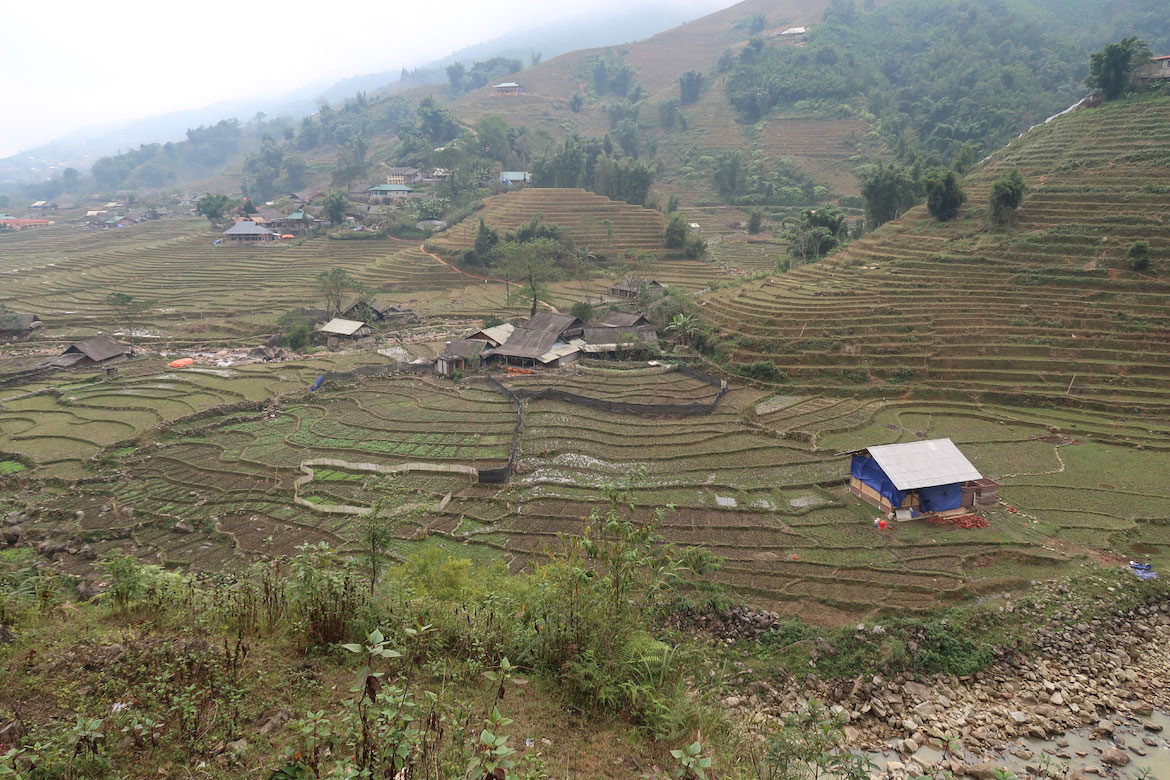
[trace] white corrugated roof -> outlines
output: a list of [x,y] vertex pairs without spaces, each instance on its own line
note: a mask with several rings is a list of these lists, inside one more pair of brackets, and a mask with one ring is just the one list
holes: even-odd
[[339,335],[352,335],[365,326],[365,322],[349,320],[340,318],[334,318],[319,328],[319,331]]
[[568,344],[559,344],[540,356],[537,360],[542,363],[547,363],[571,355],[579,353],[585,345],[583,341],[578,339],[572,339]]
[[868,447],[868,452],[900,491],[981,479],[982,476],[949,438]]

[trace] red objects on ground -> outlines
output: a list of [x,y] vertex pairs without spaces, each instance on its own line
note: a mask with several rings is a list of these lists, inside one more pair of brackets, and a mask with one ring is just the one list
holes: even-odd
[[935,525],[954,525],[957,527],[965,529],[972,529],[985,528],[990,526],[990,522],[985,518],[976,514],[961,515],[963,516],[949,518],[937,516],[932,516],[925,518],[928,523]]

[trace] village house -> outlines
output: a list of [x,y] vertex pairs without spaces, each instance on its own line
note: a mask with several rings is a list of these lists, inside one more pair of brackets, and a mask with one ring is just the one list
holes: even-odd
[[285,216],[280,216],[270,220],[274,227],[278,227],[287,232],[297,235],[304,235],[310,233],[315,228],[317,221],[312,215],[302,209],[297,210]]
[[104,335],[98,335],[84,341],[72,344],[60,355],[49,359],[41,363],[41,367],[55,367],[60,368],[105,365],[126,359],[131,354],[130,347]]
[[15,339],[21,339],[26,338],[43,327],[43,323],[37,315],[28,313],[12,313],[0,312],[0,338]]
[[224,243],[234,243],[238,245],[269,242],[275,239],[277,234],[253,221],[243,220],[236,223],[222,234]]
[[579,338],[583,343],[581,352],[591,356],[613,358],[628,358],[634,356],[647,356],[656,351],[658,342],[657,331],[651,324],[638,326],[588,326],[583,328]]
[[368,188],[367,193],[367,200],[371,201],[375,198],[390,201],[396,201],[408,199],[415,190],[403,184],[383,184]]
[[480,368],[483,364],[482,354],[488,345],[486,341],[468,338],[446,342],[443,353],[436,360],[436,373],[445,376],[449,376],[457,372],[461,373]]
[[895,513],[898,519],[908,519],[923,514],[968,510],[978,505],[995,504],[998,500],[998,482],[984,478],[949,438],[945,438],[869,447],[841,453],[851,455],[849,490],[851,494],[887,513]]
[[496,95],[520,95],[525,93],[524,89],[519,83],[513,82],[504,82],[496,84],[492,87]]
[[1134,73],[1134,78],[1140,83],[1148,83],[1152,81],[1170,80],[1170,55],[1153,57],[1149,62],[1137,69]]
[[347,193],[347,199],[353,203],[369,203],[371,195],[369,186],[364,185],[357,185],[350,188]]
[[491,361],[524,366],[560,367],[570,365],[577,360],[584,342],[571,338],[571,333],[580,331],[583,325],[578,317],[552,312],[540,312],[515,329],[503,344],[487,353],[487,359]]
[[423,180],[424,176],[423,172],[417,168],[409,167],[391,167],[387,169],[386,180],[386,184],[404,184],[406,185],[419,183]]
[[638,298],[643,288],[650,294],[655,296],[663,294],[667,287],[655,280],[647,280],[632,277],[609,287],[607,293],[611,298],[634,299]]
[[54,224],[52,220],[38,219],[22,219],[11,217],[6,215],[0,219],[0,230],[5,230],[18,231],[48,226]]
[[318,343],[323,343],[330,349],[372,347],[375,341],[372,328],[364,322],[339,318],[335,318],[317,328],[314,335]]
[[499,175],[498,179],[499,183],[503,184],[510,187],[519,186],[528,183],[530,174],[526,171],[502,171]]
[[340,316],[346,319],[355,320],[360,320],[367,323],[398,320],[403,321],[412,321],[418,317],[413,310],[396,304],[380,304],[374,301],[362,299],[355,302],[342,312]]
[[596,326],[603,327],[634,327],[650,325],[649,320],[643,315],[639,313],[628,313],[615,310],[611,310],[593,324]]

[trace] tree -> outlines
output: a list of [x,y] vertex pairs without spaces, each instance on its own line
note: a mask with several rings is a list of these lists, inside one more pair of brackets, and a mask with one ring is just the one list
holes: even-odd
[[1090,73],[1084,82],[1091,88],[1100,89],[1105,100],[1111,100],[1121,95],[1131,83],[1133,71],[1147,62],[1150,58],[1151,54],[1148,44],[1134,36],[1130,36],[1116,43],[1107,44],[1104,49],[1091,55],[1090,64]]
[[747,228],[749,234],[754,235],[760,233],[763,221],[763,211],[759,208],[750,210]]
[[863,199],[867,224],[870,229],[875,228],[895,218],[902,212],[914,204],[918,196],[918,188],[909,172],[904,166],[880,164],[863,173],[861,177],[861,194]]
[[591,322],[595,314],[594,307],[586,301],[579,301],[573,304],[570,313],[584,322]]
[[698,328],[699,322],[697,317],[693,314],[677,313],[672,318],[666,328],[666,331],[675,333],[679,338],[681,343],[686,344],[690,342]]
[[569,108],[574,113],[579,113],[584,105],[584,99],[580,93],[574,93],[569,101]]
[[360,524],[361,558],[368,574],[370,595],[373,596],[379,575],[386,565],[386,555],[394,538],[393,528],[382,515],[382,500],[375,504],[371,512],[362,517]]
[[679,249],[683,248],[686,241],[689,228],[688,224],[683,216],[678,213],[674,213],[670,219],[664,233],[664,240],[667,248],[672,249]]
[[1142,272],[1149,269],[1151,262],[1150,244],[1146,241],[1138,241],[1129,247],[1128,254],[1131,270],[1138,272]]
[[131,356],[135,351],[135,326],[139,325],[145,312],[149,305],[146,301],[141,300],[125,293],[115,292],[106,296],[105,301],[106,305],[111,308],[113,315],[129,344]]
[[324,302],[327,316],[332,317],[339,315],[350,296],[365,292],[364,286],[357,280],[352,277],[346,269],[339,267],[335,267],[328,270],[320,272],[316,277],[318,292]]
[[1014,169],[1002,174],[994,184],[989,195],[988,216],[989,223],[992,227],[1014,223],[1016,211],[1022,203],[1026,189],[1025,184],[1018,170]]
[[284,331],[283,336],[284,345],[293,352],[302,352],[308,347],[311,336],[311,327],[307,324],[302,322],[292,324]]
[[937,170],[928,175],[924,180],[928,210],[930,214],[940,221],[944,222],[953,219],[958,213],[962,205],[966,202],[967,196],[960,186],[954,171]]
[[681,105],[691,105],[698,101],[701,93],[703,79],[703,73],[696,71],[688,71],[679,76],[680,96]]
[[219,194],[214,195],[210,194],[206,194],[196,201],[196,214],[207,217],[209,221],[214,223],[223,217],[225,212],[231,207],[233,203],[232,199],[225,195]]
[[323,212],[329,219],[331,226],[335,226],[343,221],[345,213],[350,205],[346,192],[342,190],[333,190],[324,198],[321,204]]
[[521,286],[516,294],[531,301],[530,316],[535,316],[540,301],[548,302],[551,294],[545,283],[555,279],[560,275],[555,261],[561,251],[561,246],[556,240],[549,238],[538,238],[533,240],[521,243],[513,241],[506,242],[499,247],[499,254],[505,259],[500,269],[506,279],[518,281]]

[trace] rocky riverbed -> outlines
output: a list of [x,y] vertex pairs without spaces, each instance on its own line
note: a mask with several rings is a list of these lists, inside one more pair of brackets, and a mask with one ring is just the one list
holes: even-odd
[[[990,778],[996,767],[1006,767],[1023,776],[1063,778],[1138,777],[1170,778],[1170,700],[1170,600],[1107,617],[1081,618],[1085,608],[1071,605],[1046,618],[1028,654],[1005,652],[986,670],[970,676],[937,675],[931,678],[865,676],[852,680],[822,680],[813,675],[801,682],[752,679],[741,694],[727,697],[724,705],[756,720],[797,710],[811,697],[824,702],[845,721],[849,746],[868,754],[880,770],[876,778],[902,778],[943,770],[979,778]],[[741,611],[722,621],[724,642],[729,634],[742,639],[779,618],[774,613]],[[856,641],[868,641],[882,626],[858,625]],[[1059,599],[1061,584],[1048,584],[1052,596]],[[999,610],[1018,609],[1007,604]]]

